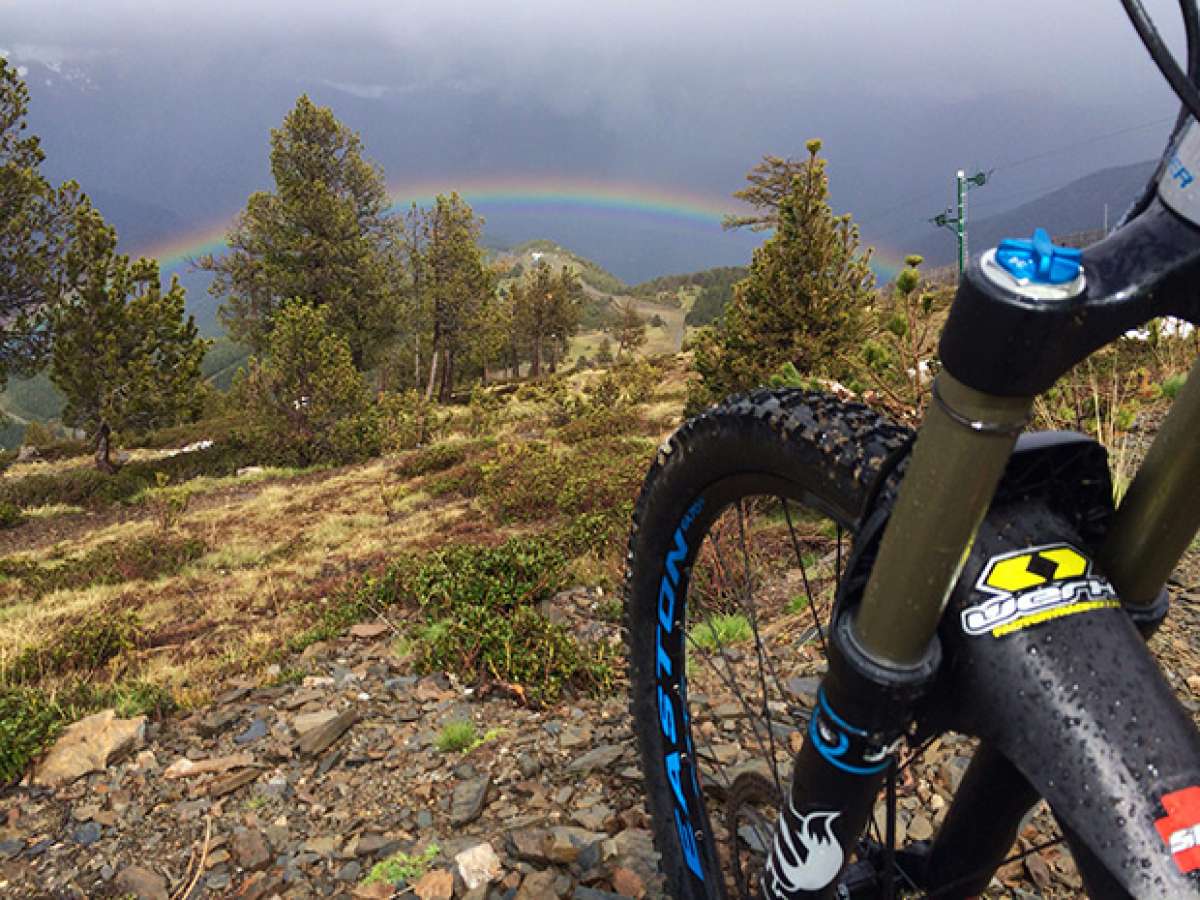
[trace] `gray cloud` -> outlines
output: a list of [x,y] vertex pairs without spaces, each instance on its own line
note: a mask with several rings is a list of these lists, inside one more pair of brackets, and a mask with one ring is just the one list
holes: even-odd
[[[725,197],[762,153],[801,154],[807,136],[825,138],[837,203],[861,216],[867,236],[920,226],[921,217],[949,199],[950,174],[960,166],[1002,167],[1034,154],[1170,115],[1176,103],[1143,51],[1116,0],[1016,0],[986,6],[942,0],[786,0],[665,2],[528,0],[504,3],[293,0],[176,0],[104,0],[11,0],[0,7],[0,40],[31,77],[34,119],[55,171],[117,193],[139,191],[184,215],[212,216],[237,208],[265,176],[266,136],[301,90],[309,91],[362,133],[369,150],[396,180],[535,171],[650,182]],[[1098,140],[1003,172],[979,198],[980,209],[1012,202],[1100,167],[1148,158],[1160,148],[1165,126]],[[1152,0],[1146,5],[1177,46],[1180,32],[1174,0]],[[69,93],[88,84],[94,89],[84,100]]]

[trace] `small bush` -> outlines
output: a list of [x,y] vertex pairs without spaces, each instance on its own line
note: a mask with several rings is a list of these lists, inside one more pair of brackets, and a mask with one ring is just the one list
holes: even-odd
[[1172,400],[1176,398],[1186,381],[1188,376],[1184,373],[1179,373],[1166,378],[1161,385],[1161,391],[1162,395]]
[[0,529],[5,529],[14,527],[20,524],[24,519],[21,508],[10,502],[0,502]]
[[607,437],[579,441],[563,451],[556,451],[543,443],[533,442],[502,448],[495,462],[484,466],[481,496],[487,509],[501,522],[536,521],[559,513],[571,516],[614,508],[635,497],[653,453],[653,445],[647,441],[633,438]]
[[34,758],[52,742],[66,724],[88,714],[112,707],[120,718],[144,715],[162,715],[172,711],[174,704],[168,693],[160,687],[143,681],[118,682],[107,685],[98,685],[85,680],[78,680],[62,686],[53,693],[34,687],[9,684],[0,686],[0,786],[20,777]]
[[702,649],[712,650],[751,640],[752,634],[751,626],[745,615],[738,613],[731,614],[716,614],[693,626],[689,632],[689,642]]
[[83,556],[57,563],[41,564],[20,558],[0,558],[0,578],[19,579],[25,591],[36,597],[59,590],[75,589],[140,580],[149,580],[177,573],[186,565],[204,555],[207,549],[202,540],[192,538],[172,537],[156,534],[131,541],[112,541],[97,546]]
[[17,779],[22,775],[32,758],[58,734],[62,727],[64,717],[62,709],[40,690],[21,687],[0,687],[0,786]]
[[478,740],[475,726],[470,720],[455,720],[447,723],[440,731],[435,740],[436,749],[441,752],[455,752],[467,750],[474,746]]
[[413,449],[436,439],[444,430],[447,420],[434,403],[425,401],[422,395],[413,389],[405,392],[384,394],[379,400],[377,406],[379,425],[380,444],[383,452],[389,453]]
[[411,855],[403,853],[398,853],[374,865],[361,884],[368,885],[379,883],[393,884],[414,882],[424,875],[429,866],[441,851],[437,843],[432,843],[419,854]]
[[495,445],[495,441],[491,439],[443,442],[414,452],[406,456],[394,469],[395,474],[402,478],[410,478],[448,469],[462,463],[470,456],[479,451],[487,449]]

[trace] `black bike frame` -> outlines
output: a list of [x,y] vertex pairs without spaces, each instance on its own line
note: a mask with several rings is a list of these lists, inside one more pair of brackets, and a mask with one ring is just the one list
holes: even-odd
[[[1063,517],[1046,511],[1044,529],[1012,539],[996,528],[994,500],[1036,396],[1095,350],[1157,316],[1200,321],[1200,218],[1177,213],[1159,195],[1192,183],[1184,162],[1171,152],[1155,178],[1160,191],[1149,193],[1126,225],[1082,253],[1086,288],[1072,299],[1037,300],[997,284],[974,259],[961,281],[939,349],[944,367],[907,466],[897,502],[888,517],[864,590],[844,593],[833,630],[832,662],[804,746],[796,760],[791,796],[761,883],[766,897],[833,897],[836,881],[811,872],[812,822],[836,809],[832,832],[847,859],[870,817],[894,744],[910,728],[923,698],[933,691],[952,709],[952,727],[982,736],[988,744],[963,784],[965,812],[1001,787],[1005,799],[986,828],[952,816],[923,874],[948,897],[978,893],[1011,844],[1020,818],[1040,794],[1060,819],[1092,896],[1200,896],[1200,810],[1200,738],[1146,650],[1135,624],[1150,626],[1165,614],[1163,585],[1200,527],[1200,363],[1192,372],[1120,508],[1107,524],[1107,538],[1094,555]],[[1007,594],[988,583],[990,568],[1007,562],[1050,591],[1079,591],[1079,597],[1055,597],[1056,609],[988,629],[988,616],[1004,616],[1004,604],[1033,601],[1015,588]],[[1200,145],[1200,125],[1177,134],[1176,151],[1193,131]],[[985,869],[983,885],[970,881],[968,865]],[[952,598],[963,625],[944,616]],[[944,684],[947,667],[957,673],[952,685]],[[1076,578],[1058,580],[1056,565]]]

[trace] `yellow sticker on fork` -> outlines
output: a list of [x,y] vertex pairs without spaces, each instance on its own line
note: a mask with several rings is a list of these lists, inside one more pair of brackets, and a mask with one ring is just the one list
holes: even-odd
[[975,585],[977,591],[989,595],[987,599],[964,610],[960,616],[964,632],[975,636],[989,634],[998,638],[1050,620],[1120,605],[1113,587],[1106,579],[1092,575],[1092,561],[1070,544],[1057,543],[1019,550],[994,557],[988,561]]

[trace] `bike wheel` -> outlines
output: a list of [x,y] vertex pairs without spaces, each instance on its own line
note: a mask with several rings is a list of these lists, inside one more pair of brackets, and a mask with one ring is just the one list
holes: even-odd
[[758,874],[824,667],[828,624],[854,532],[879,483],[882,468],[909,439],[910,432],[862,405],[805,391],[764,391],[734,399],[684,424],[663,446],[646,479],[636,510],[626,572],[626,609],[632,708],[657,846],[669,893],[681,898],[753,896]]

